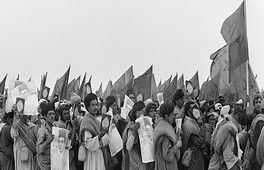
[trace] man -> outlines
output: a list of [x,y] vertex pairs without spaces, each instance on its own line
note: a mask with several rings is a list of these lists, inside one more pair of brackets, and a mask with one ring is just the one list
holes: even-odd
[[19,115],[19,119],[17,121],[17,117],[15,114],[14,118],[13,125],[11,129],[11,136],[14,140],[14,148],[15,168],[17,170],[33,170],[38,169],[36,154],[37,129],[37,126],[29,122],[29,116],[25,115]]
[[51,169],[50,154],[50,145],[54,138],[54,135],[52,135],[52,127],[55,120],[55,107],[53,103],[45,103],[42,108],[42,112],[41,112],[44,119],[44,120],[41,125],[41,126],[38,130],[37,144],[36,148],[37,152],[38,164],[41,170],[49,170]]
[[76,164],[78,160],[74,158],[78,158],[75,155],[77,149],[78,151],[78,142],[76,139],[78,124],[76,117],[72,117],[75,119],[71,121],[70,118],[70,111],[71,105],[67,104],[63,104],[58,108],[59,120],[55,125],[57,127],[69,130],[70,131],[70,135],[69,136],[71,141],[71,145],[72,147],[69,152],[69,158],[70,166],[70,170],[75,170],[75,164]]
[[85,97],[84,102],[86,109],[88,112],[82,120],[80,128],[80,139],[81,143],[83,143],[86,149],[86,159],[84,163],[84,170],[106,170],[107,160],[104,158],[108,155],[104,155],[103,148],[104,150],[104,146],[108,145],[108,137],[106,134],[108,130],[104,128],[101,132],[100,130],[101,120],[101,116],[97,116],[98,110],[98,99],[96,95],[92,93],[90,93]]
[[[256,157],[256,150],[257,142],[259,138],[262,127],[263,129],[264,123],[264,115],[261,109],[262,98],[260,95],[256,95],[254,98],[253,102],[254,108],[255,106],[253,113],[247,116],[247,124],[249,125],[251,124],[249,132],[249,138],[247,146],[245,152],[244,160],[243,161],[243,165],[244,169],[260,169],[261,167],[261,165],[257,162]],[[255,115],[255,117],[251,123],[251,119],[254,117]]]
[[209,166],[208,170],[217,170],[215,169],[224,170],[228,169],[235,170],[240,170],[242,165],[241,163],[242,151],[240,148],[238,133],[239,133],[239,124],[242,123],[242,118],[244,117],[245,113],[240,110],[235,108],[233,113],[231,114],[233,115],[225,114],[223,117],[218,123],[212,135],[212,145],[214,149],[214,153],[210,160]]
[[176,135],[173,128],[171,124],[174,122],[174,117],[173,115],[174,107],[173,103],[169,102],[171,103],[165,103],[160,106],[160,112],[163,118],[157,125],[154,130],[153,143],[154,147],[155,169],[156,170],[164,169],[169,170],[178,170],[178,166],[177,162],[180,158],[180,148],[182,144],[179,136]]
[[135,104],[136,101],[135,92],[132,90],[128,90],[126,94]]
[[12,124],[13,123],[14,113],[15,112],[8,112],[7,114],[6,112],[3,118],[3,122],[1,123],[0,124],[0,170],[14,170],[15,168],[14,156],[13,149],[13,144],[14,142],[12,138],[10,133]]

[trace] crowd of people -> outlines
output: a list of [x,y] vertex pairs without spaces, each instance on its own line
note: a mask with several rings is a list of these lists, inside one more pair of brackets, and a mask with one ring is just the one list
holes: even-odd
[[[59,101],[57,97],[50,100],[39,99],[38,116],[19,115],[15,104],[11,112],[4,113],[0,126],[0,170],[51,170],[51,143],[54,138],[52,128],[57,127],[69,130],[69,138],[71,145],[69,152],[69,170],[81,169],[88,170],[165,170],[217,170],[232,169],[259,170],[264,168],[264,129],[264,116],[263,99],[260,94],[256,94],[253,101],[254,108],[251,112],[246,109],[246,101],[241,100],[233,104],[227,103],[223,96],[219,96],[216,100],[202,101],[189,95],[179,88],[174,94],[172,101],[160,103],[152,100],[136,101],[134,90],[129,90],[126,94],[134,103],[126,119],[120,116],[122,104],[119,104],[115,96],[110,96],[104,101],[91,92],[83,100],[76,94],[71,92],[70,101]],[[154,161],[143,164],[138,131],[140,124],[135,121],[142,116],[147,116],[151,118],[154,131],[153,135]],[[115,125],[123,141],[123,149],[111,157],[108,144],[109,142],[108,129],[101,129],[101,123],[102,115],[108,112],[110,109],[113,113],[111,122]]]

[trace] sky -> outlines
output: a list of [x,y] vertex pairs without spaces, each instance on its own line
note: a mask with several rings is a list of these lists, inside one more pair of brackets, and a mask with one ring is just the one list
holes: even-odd
[[[190,79],[198,69],[201,84],[206,80],[210,73],[210,55],[226,44],[221,36],[220,31],[223,21],[239,7],[241,0],[142,0],[50,0],[43,1],[34,0],[1,0],[0,5],[0,80],[8,73],[8,79],[15,77],[20,73],[20,79],[27,81],[31,76],[39,87],[41,75],[48,71],[47,86],[52,89],[57,78],[63,75],[70,64],[71,66],[70,80],[86,73],[88,77],[92,75],[92,87],[95,92],[102,81],[104,89],[109,79],[114,82],[133,64],[135,76],[142,75],[152,64],[157,84],[160,80],[164,81],[172,75],[184,73],[185,79]],[[246,4],[247,24],[250,63],[254,73],[258,75],[257,80],[259,87],[264,87],[264,49],[264,0],[247,0]]]

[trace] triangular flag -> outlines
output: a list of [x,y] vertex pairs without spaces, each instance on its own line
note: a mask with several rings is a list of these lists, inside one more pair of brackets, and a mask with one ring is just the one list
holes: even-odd
[[75,83],[75,79],[74,79],[67,85],[66,94],[66,99],[69,100],[70,99],[70,95],[72,91],[73,93]]
[[192,84],[194,89],[200,89],[199,82],[198,70],[193,77],[189,80]]
[[97,89],[96,94],[100,99],[102,96],[102,92],[103,94],[102,89],[102,83],[101,83],[98,90]]
[[182,76],[178,79],[177,84],[177,89],[183,89],[181,90],[185,91],[184,79],[184,75],[182,73]]
[[74,86],[73,91],[75,94],[79,94],[80,82],[81,76],[79,76],[76,80]]
[[113,87],[112,82],[110,79],[105,90],[102,96],[103,100],[105,101],[107,97],[111,95],[111,91],[112,87]]
[[83,79],[83,80],[80,87],[79,94],[82,100],[84,100],[85,96],[85,91],[86,77],[86,72]]
[[4,95],[5,90],[5,86],[7,75],[6,73],[6,75],[3,79],[0,84],[0,94]]
[[176,93],[177,87],[177,76],[178,78],[177,73],[175,77],[174,77],[172,81],[166,89],[164,90],[163,95],[164,101],[167,102],[172,101],[175,91]]

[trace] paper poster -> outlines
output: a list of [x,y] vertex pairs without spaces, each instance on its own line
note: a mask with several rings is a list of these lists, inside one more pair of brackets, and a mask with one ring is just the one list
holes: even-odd
[[69,138],[68,140],[69,130],[64,129],[56,127],[53,127],[52,130],[52,134],[54,135],[54,139],[51,144],[51,170],[69,170],[69,151],[71,144]]
[[21,98],[16,98],[16,104],[17,110],[21,116],[22,115],[24,114],[24,111],[25,99]]
[[158,93],[157,96],[159,104],[160,105],[164,103],[163,93]]
[[111,157],[115,156],[117,153],[123,149],[123,141],[115,125],[113,124],[111,124],[109,131],[109,147],[111,155]]
[[134,103],[127,95],[125,95],[124,102],[124,104],[122,108],[121,109],[121,117],[125,119],[127,118],[128,114],[133,107]]
[[15,80],[11,80],[9,84],[8,97],[6,103],[6,109],[7,111],[11,111],[13,107],[14,104],[16,104],[16,100],[17,98],[21,98],[25,100],[24,107],[24,115],[37,115],[38,100],[38,96],[37,89],[33,81],[28,82],[24,82]]
[[111,120],[111,116],[107,114],[103,114],[102,116],[101,125],[101,129],[100,127],[101,130],[105,129],[109,129]]
[[42,97],[45,99],[48,99],[49,94],[50,90],[50,88],[45,86],[44,85],[42,93]]
[[182,120],[180,117],[179,119],[175,119],[176,125],[176,133],[179,133],[176,135],[180,136],[182,124]]
[[154,152],[153,139],[153,135],[154,131],[152,125],[152,120],[150,117],[146,116],[142,116],[135,121],[140,123],[140,127],[138,131],[139,135],[140,144],[141,150],[142,162],[144,163],[153,162],[154,160]]

